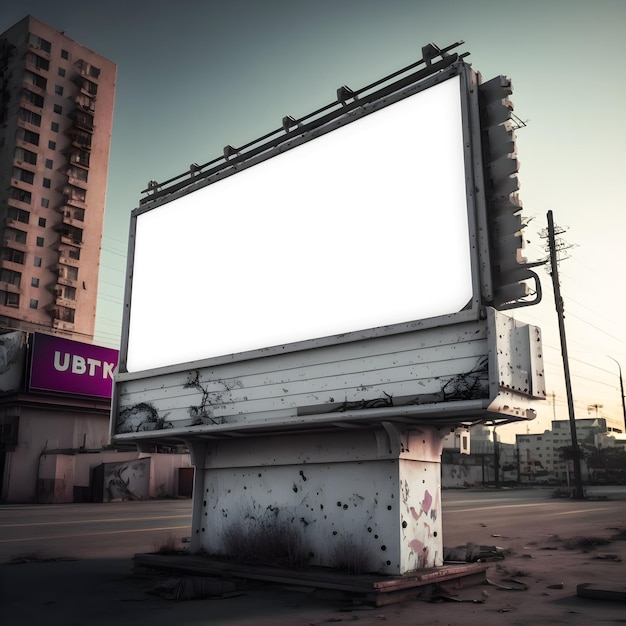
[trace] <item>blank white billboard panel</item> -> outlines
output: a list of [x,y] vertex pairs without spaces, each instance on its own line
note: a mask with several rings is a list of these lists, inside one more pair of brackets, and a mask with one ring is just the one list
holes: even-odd
[[237,173],[137,215],[128,337],[127,370],[133,372],[454,313],[464,308],[473,296],[461,103],[460,77],[456,76]]

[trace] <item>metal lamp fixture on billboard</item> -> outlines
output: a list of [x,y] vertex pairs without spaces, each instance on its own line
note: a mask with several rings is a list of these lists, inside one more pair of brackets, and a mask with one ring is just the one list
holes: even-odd
[[[503,76],[498,76],[479,86],[486,194],[486,204],[489,227],[491,263],[494,294],[492,306],[500,310],[535,304],[541,299],[541,286],[539,278],[530,268],[542,263],[528,263],[522,255],[524,244],[522,235],[523,225],[521,214],[522,206],[518,196],[519,184],[517,175],[519,168],[515,139],[514,126],[511,116],[514,107],[509,98],[513,91],[510,79]],[[533,280],[535,284],[535,299],[528,301],[521,300],[530,295],[527,280]]]

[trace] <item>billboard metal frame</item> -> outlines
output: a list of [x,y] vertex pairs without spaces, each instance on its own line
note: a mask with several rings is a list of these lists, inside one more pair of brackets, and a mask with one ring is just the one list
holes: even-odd
[[[464,309],[455,313],[343,333],[233,354],[226,354],[193,362],[195,366],[211,366],[360,340],[471,321],[485,316],[484,307],[494,297],[491,277],[485,195],[483,187],[483,164],[478,96],[479,75],[462,60],[464,55],[449,52],[455,45],[440,50],[435,47],[425,47],[422,61],[355,92],[344,86],[338,89],[338,101],[298,120],[290,117],[283,118],[283,127],[240,148],[226,147],[223,156],[202,166],[192,166],[189,173],[175,178],[162,184],[152,183],[148,195],[132,213],[131,220],[119,370],[127,379],[189,368],[188,362],[128,374],[127,367],[134,256],[138,216],[251,167],[368,115],[456,76],[460,78],[465,175],[472,283],[472,299]],[[417,65],[425,66],[413,72]],[[434,62],[437,54],[442,58]]]

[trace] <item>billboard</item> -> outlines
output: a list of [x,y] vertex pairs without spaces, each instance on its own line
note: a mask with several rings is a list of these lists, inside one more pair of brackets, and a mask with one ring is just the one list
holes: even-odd
[[30,390],[37,390],[111,398],[113,381],[118,361],[118,350],[74,341],[56,336],[34,333],[33,338],[29,386]]
[[257,157],[240,160],[184,191],[147,204],[133,213],[127,306],[125,371],[135,372],[194,361],[269,349],[279,350],[323,337],[334,344],[375,329],[402,333],[414,321],[453,315],[471,309],[475,318],[480,292],[475,220],[472,143],[467,131],[469,73],[463,64],[400,92],[356,107],[328,123],[302,133]]
[[26,334],[20,331],[13,331],[0,335],[0,392],[8,392],[15,391],[21,388],[23,383],[25,358],[26,352]]

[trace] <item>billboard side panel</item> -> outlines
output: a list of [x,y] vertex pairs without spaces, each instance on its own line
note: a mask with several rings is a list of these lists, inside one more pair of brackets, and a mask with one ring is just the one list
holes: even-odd
[[481,321],[407,334],[390,336],[219,366],[186,370],[143,378],[121,375],[117,385],[119,409],[114,434],[197,427],[210,432],[216,426],[235,429],[243,423],[293,419],[297,421],[306,416],[380,407],[394,407],[468,399],[488,398],[487,363],[488,323]]

